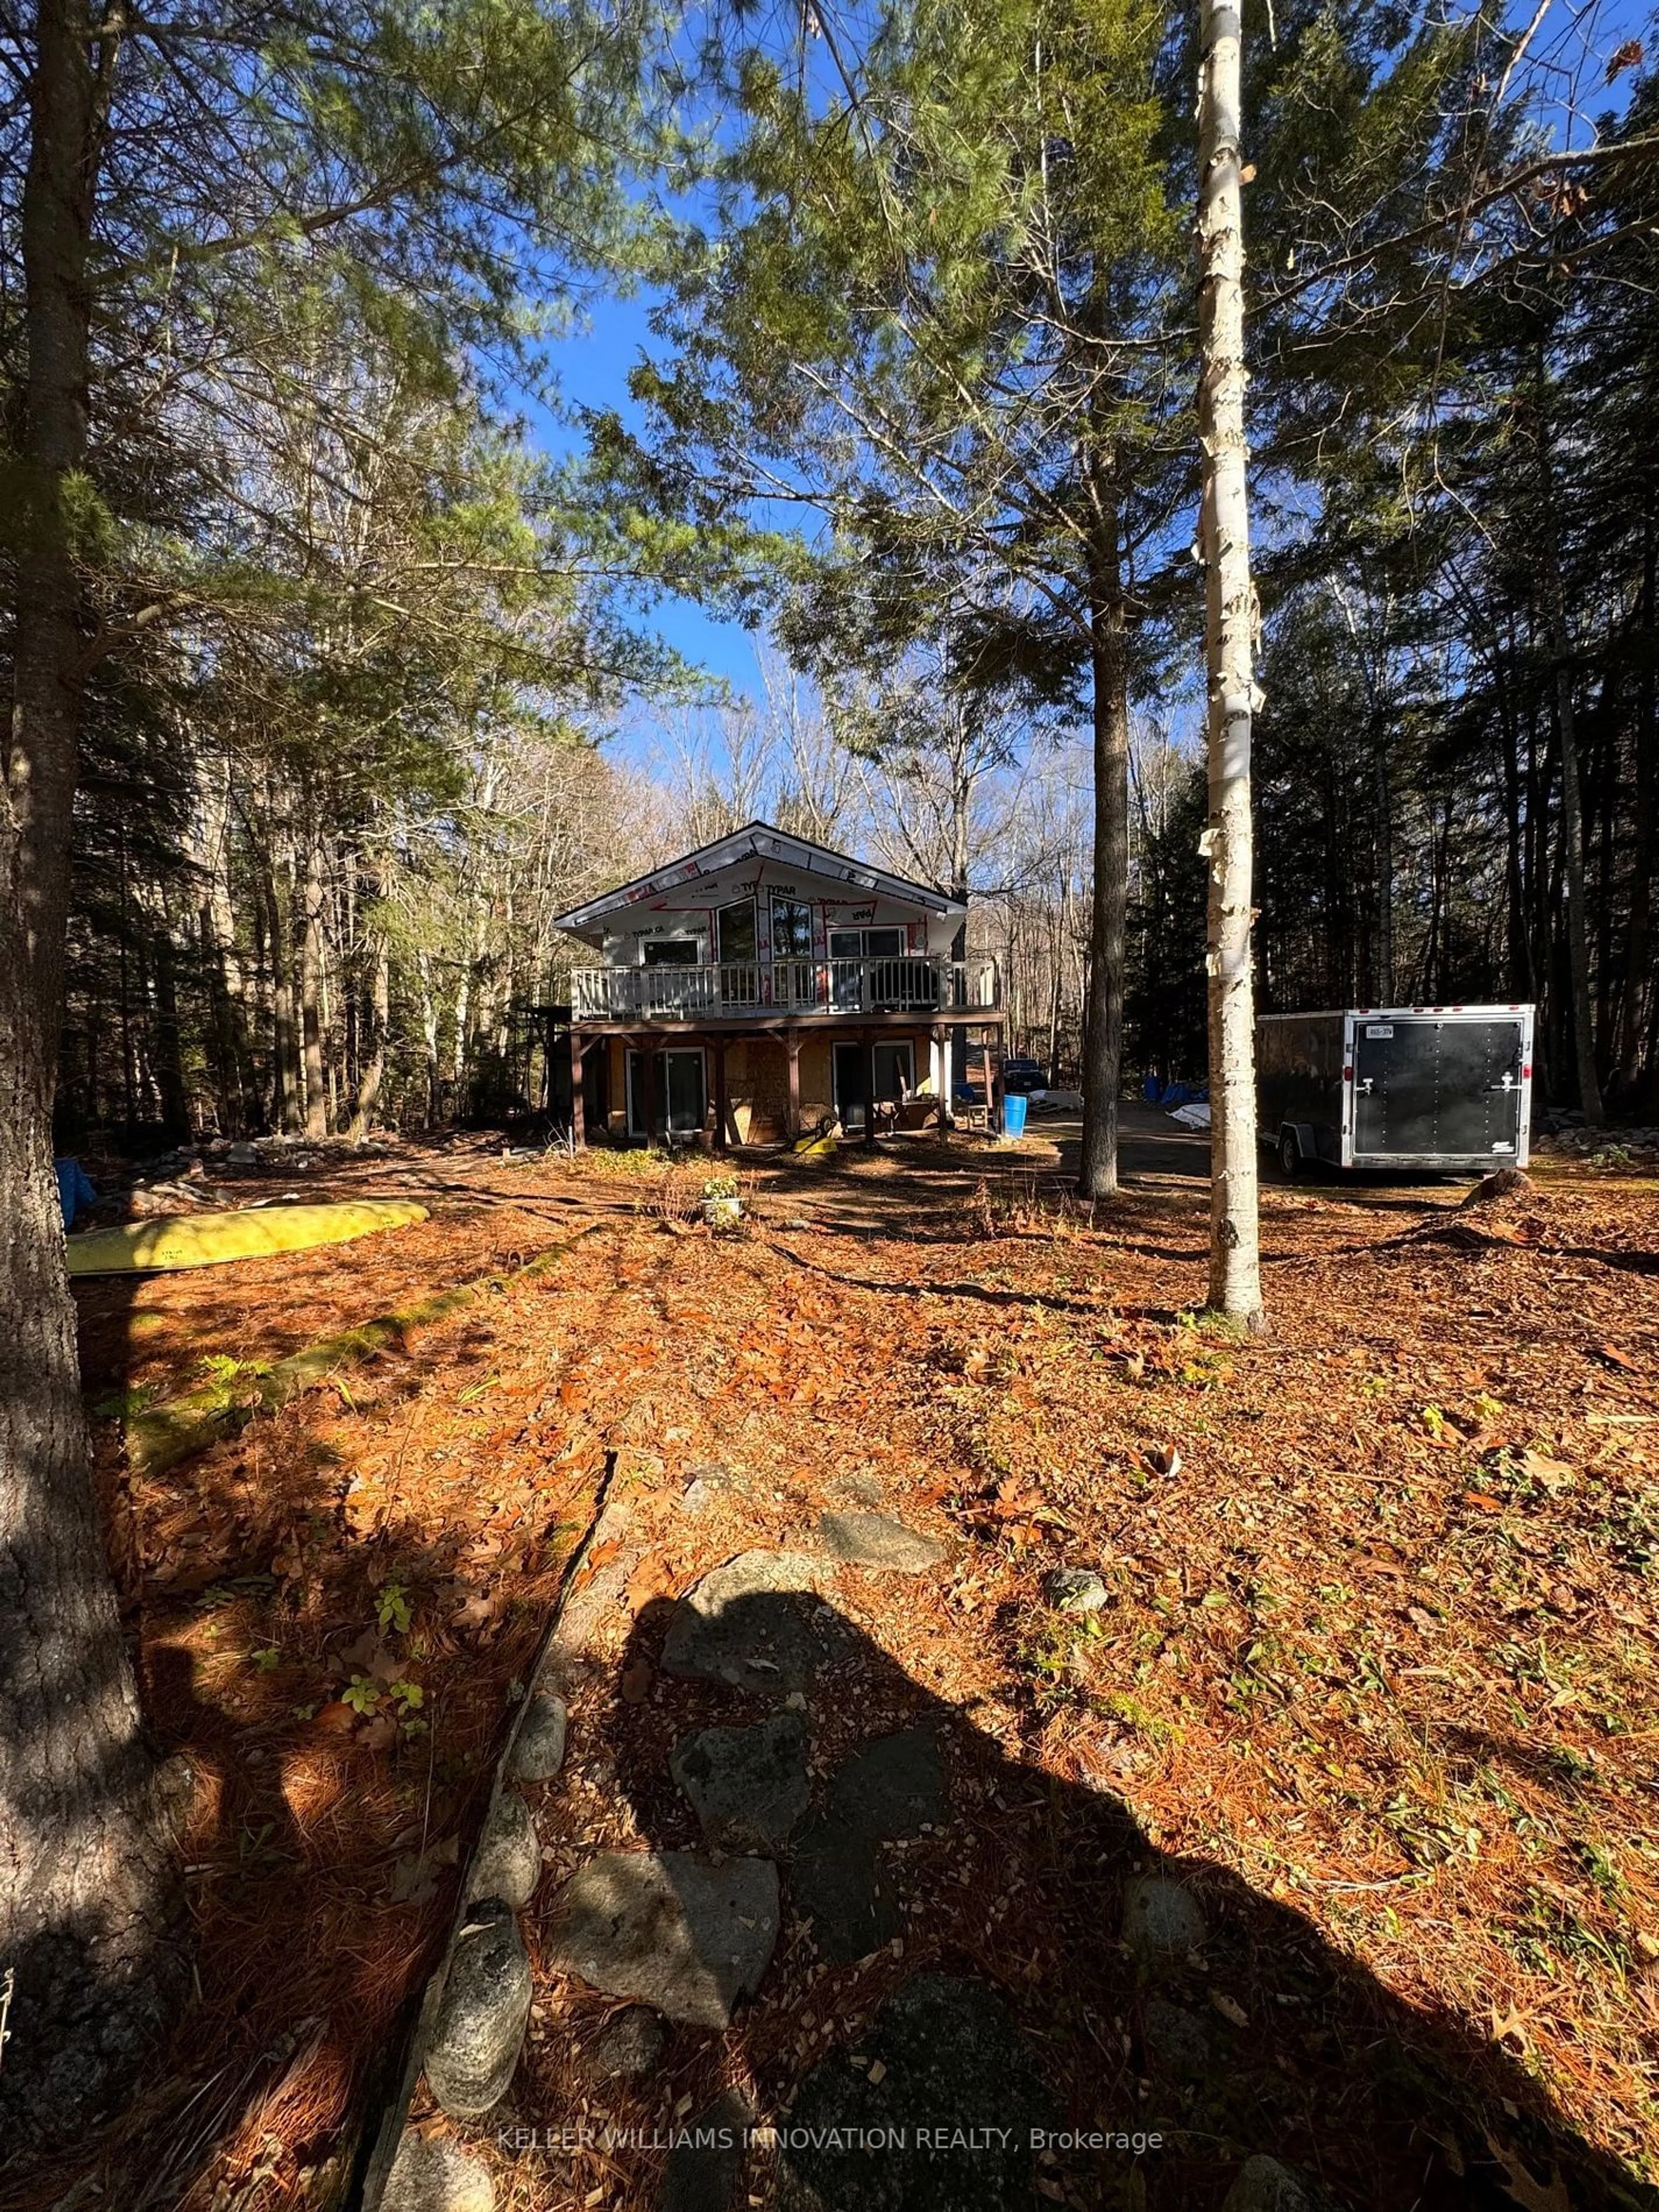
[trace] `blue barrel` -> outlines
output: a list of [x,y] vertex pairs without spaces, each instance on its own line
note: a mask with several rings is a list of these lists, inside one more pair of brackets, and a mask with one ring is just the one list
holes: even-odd
[[1028,1101],[1025,1096],[1018,1094],[1005,1095],[1003,1102],[1004,1134],[1010,1140],[1023,1137],[1026,1123]]

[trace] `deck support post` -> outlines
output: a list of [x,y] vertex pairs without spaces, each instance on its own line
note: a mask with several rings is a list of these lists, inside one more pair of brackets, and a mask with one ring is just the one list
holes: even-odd
[[786,1135],[792,1141],[799,1138],[802,1132],[800,1102],[799,1062],[800,1041],[799,1032],[792,1029],[786,1035],[784,1041],[787,1067],[787,1101]]
[[719,1036],[714,1042],[714,1150],[722,1155],[728,1150],[727,1135],[728,1098],[726,1040]]
[[583,1048],[580,1031],[573,1021],[569,1038],[571,1089],[570,1133],[573,1148],[585,1150],[586,1142],[583,1080]]
[[993,1121],[996,1136],[1000,1139],[1006,1135],[1005,1094],[1002,1068],[1001,1028],[999,1024],[988,1030],[986,1054],[988,1121]]
[[864,1042],[864,1068],[866,1089],[864,1142],[866,1147],[873,1147],[876,1140],[875,1119],[876,1093],[875,1070],[875,1039],[873,1034],[866,1031]]
[[657,1072],[655,1054],[650,1037],[642,1038],[640,1046],[644,1137],[647,1150],[653,1142],[655,1134]]

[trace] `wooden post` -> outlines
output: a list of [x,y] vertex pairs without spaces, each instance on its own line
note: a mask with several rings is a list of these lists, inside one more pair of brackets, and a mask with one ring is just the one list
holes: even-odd
[[570,1131],[573,1146],[580,1150],[586,1146],[585,1102],[583,1086],[583,1051],[580,1032],[573,1022],[570,1035],[571,1100]]
[[993,1095],[992,1087],[994,1083],[994,1124],[996,1135],[1000,1138],[1006,1135],[1005,1094],[1001,1049],[1002,1032],[1000,1025],[990,1033],[995,1041],[996,1060],[994,1077],[992,1073],[991,1048],[988,1047],[987,1060],[988,1081],[988,1121],[990,1117]]
[[865,1060],[866,1090],[864,1143],[868,1147],[873,1147],[875,1141],[875,1039],[872,1034],[866,1033]]
[[727,1137],[728,1102],[726,1040],[720,1036],[714,1043],[714,1071],[715,1114],[714,1150],[723,1155],[728,1150]]
[[641,1047],[642,1109],[645,1140],[648,1148],[654,1139],[656,1115],[656,1056],[651,1039],[642,1039]]
[[803,1131],[800,1104],[799,1060],[800,1041],[798,1032],[792,1030],[786,1035],[785,1046],[787,1065],[787,1113],[786,1134],[792,1140],[799,1137]]

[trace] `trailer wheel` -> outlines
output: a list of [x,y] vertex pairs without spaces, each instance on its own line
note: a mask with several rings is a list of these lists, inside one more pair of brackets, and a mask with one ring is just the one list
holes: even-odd
[[1279,1163],[1287,1181],[1297,1181],[1301,1172],[1303,1162],[1300,1143],[1295,1129],[1287,1126],[1281,1129],[1278,1148]]

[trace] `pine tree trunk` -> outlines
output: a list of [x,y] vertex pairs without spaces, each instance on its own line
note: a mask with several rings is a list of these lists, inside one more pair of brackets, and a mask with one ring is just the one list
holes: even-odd
[[289,921],[289,894],[293,876],[289,855],[273,851],[266,866],[264,881],[270,978],[272,1097],[272,1120],[280,1133],[297,1132],[300,1126],[300,1060],[296,1024],[293,952]]
[[1395,890],[1392,785],[1386,735],[1380,726],[1374,726],[1372,738],[1377,871],[1375,921],[1376,945],[1374,958],[1376,1004],[1392,1005],[1395,988],[1395,961],[1393,915]]
[[356,1096],[349,1133],[353,1143],[361,1143],[374,1121],[383,1085],[390,1006],[390,947],[383,933],[376,927],[372,933],[371,943],[374,963],[362,1069]]
[[1067,927],[1070,884],[1068,876],[1062,880],[1058,915],[1051,938],[1052,973],[1045,1079],[1045,1083],[1058,1086],[1060,1024],[1062,1012],[1066,935]]
[[431,1129],[439,1124],[441,1085],[439,1060],[438,1010],[433,993],[429,957],[424,948],[418,948],[415,957],[419,982],[422,1024],[427,1078],[427,1127]]
[[1108,506],[1111,532],[1110,555],[1094,562],[1091,580],[1091,641],[1094,788],[1091,924],[1089,992],[1085,1019],[1083,1079],[1084,1113],[1078,1185],[1079,1196],[1091,1201],[1117,1190],[1118,1094],[1121,1084],[1128,861],[1128,668],[1115,502]]
[[86,279],[95,140],[94,41],[85,0],[41,0],[36,12],[30,149],[21,216],[27,383],[19,480],[27,556],[17,562],[10,740],[0,821],[0,1964],[15,1975],[0,2084],[0,2141],[12,2157],[32,2144],[67,2140],[117,2099],[163,2027],[180,1984],[173,1846],[141,1721],[95,1513],[51,1140],[84,648],[70,505],[86,459],[88,304]]
[[[1650,482],[1645,494],[1643,525],[1643,577],[1634,738],[1635,790],[1631,841],[1637,861],[1633,872],[1627,936],[1626,987],[1620,1047],[1620,1067],[1639,1116],[1647,1109],[1641,1083],[1646,1028],[1644,1017],[1650,985],[1651,872],[1648,864],[1659,821],[1655,785],[1659,784],[1659,717],[1656,717],[1656,652],[1659,647],[1659,626],[1656,620],[1656,586],[1659,580],[1659,496]],[[1658,1058],[1647,1072],[1650,1084],[1659,1071]]]
[[1589,1125],[1601,1126],[1604,1115],[1595,1053],[1590,985],[1583,823],[1571,645],[1558,546],[1545,370],[1540,352],[1538,375],[1537,453],[1541,505],[1541,562],[1547,635],[1554,668],[1556,734],[1560,750],[1562,784],[1562,834],[1565,872],[1567,948],[1571,1000],[1571,1032],[1581,1107]]
[[315,1141],[328,1135],[329,1121],[323,1042],[323,892],[320,842],[314,830],[307,829],[301,901],[299,967],[306,1135]]
[[1570,647],[1559,574],[1551,562],[1546,583],[1549,590],[1552,645],[1556,659],[1557,732],[1560,749],[1568,971],[1571,999],[1571,1030],[1580,1103],[1589,1125],[1601,1126],[1604,1114],[1594,1049],[1582,800]]
[[178,993],[176,951],[166,891],[161,885],[148,886],[143,904],[149,921],[154,983],[154,1060],[163,1126],[169,1139],[175,1142],[187,1141],[191,1133],[189,1096],[183,1060]]
[[228,775],[221,763],[201,761],[197,771],[198,814],[192,854],[203,887],[197,910],[197,931],[206,977],[213,1035],[213,1060],[220,1133],[240,1136],[245,1127],[247,1080],[246,1032],[243,978],[236,949],[234,921],[228,882],[229,804]]
[[1249,568],[1245,443],[1239,19],[1237,0],[1202,0],[1199,105],[1200,299],[1200,437],[1203,459],[1202,547],[1206,574],[1208,817],[1203,845],[1208,862],[1207,949],[1212,1145],[1212,1236],[1210,1307],[1255,1330],[1266,1326],[1260,1281],[1252,969],[1252,844],[1250,759],[1254,699],[1253,655],[1255,606]]

